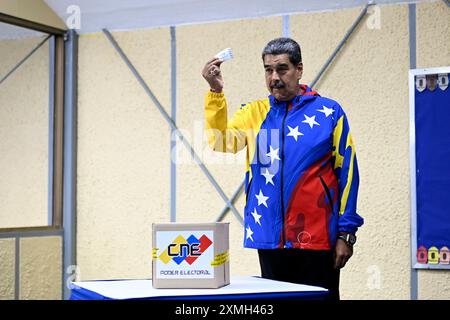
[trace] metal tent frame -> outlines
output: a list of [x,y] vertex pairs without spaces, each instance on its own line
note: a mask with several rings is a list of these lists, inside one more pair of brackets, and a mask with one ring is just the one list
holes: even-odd
[[6,75],[1,78],[0,85],[4,82],[28,60],[44,44],[49,41],[49,140],[48,204],[48,226],[36,227],[25,227],[0,229],[0,238],[10,238],[15,239],[15,299],[20,299],[20,238],[60,236],[62,240],[62,298],[68,298],[70,294],[69,288],[65,285],[70,275],[64,271],[76,263],[76,127],[77,45],[77,33],[72,30],[68,32],[64,30],[0,13],[0,22],[1,22],[49,34],[10,70]]

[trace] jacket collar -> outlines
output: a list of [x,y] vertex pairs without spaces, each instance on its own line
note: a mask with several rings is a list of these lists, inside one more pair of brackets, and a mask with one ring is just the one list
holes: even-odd
[[317,96],[321,96],[315,91],[311,91],[313,90],[308,86],[304,84],[300,84],[300,94],[295,97],[290,101],[279,101],[274,97],[270,94],[269,97],[270,104],[272,107],[281,108],[285,109],[287,105],[291,103],[293,104],[292,108],[295,108],[301,106],[304,102],[315,99]]

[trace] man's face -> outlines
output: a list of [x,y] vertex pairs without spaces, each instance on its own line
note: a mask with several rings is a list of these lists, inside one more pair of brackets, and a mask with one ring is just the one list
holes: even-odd
[[269,91],[278,101],[289,101],[299,94],[299,80],[301,79],[303,67],[301,62],[296,67],[290,62],[288,54],[273,55],[267,54],[264,58],[264,63],[266,84]]

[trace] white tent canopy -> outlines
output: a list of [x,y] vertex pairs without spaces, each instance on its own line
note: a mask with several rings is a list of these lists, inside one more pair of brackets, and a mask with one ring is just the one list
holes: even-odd
[[[406,3],[429,2],[434,0],[412,0],[408,1],[388,0],[369,1],[363,0],[271,0],[135,0],[44,0],[51,9],[71,28],[70,22],[74,21],[74,9],[80,13],[79,17],[80,25],[75,28],[78,33],[94,33],[106,28],[112,31],[142,29],[190,24],[195,24],[219,21],[286,15],[298,13],[330,11],[348,8],[362,7],[369,2],[380,5],[398,3]],[[0,39],[13,39],[39,36],[39,34],[30,30],[14,27],[0,22]]]
[[[284,15],[294,13],[336,10],[346,8],[361,7],[367,4],[368,0],[275,0],[175,0],[50,0],[44,0],[66,23],[69,16],[66,9],[75,4],[79,7],[81,14],[81,27],[78,33],[91,33],[101,31],[102,27],[111,30],[123,30],[138,29],[187,24],[193,24],[218,21],[260,17],[265,16]],[[419,1],[377,0],[376,4],[402,3],[421,2]]]

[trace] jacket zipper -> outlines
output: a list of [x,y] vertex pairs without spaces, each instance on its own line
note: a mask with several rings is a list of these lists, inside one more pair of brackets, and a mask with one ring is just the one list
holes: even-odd
[[288,105],[286,105],[285,113],[282,122],[282,142],[281,159],[280,164],[281,162],[280,177],[280,185],[281,193],[280,191],[281,204],[282,226],[282,233],[283,247],[287,246],[286,245],[285,223],[284,202],[284,190],[283,186],[284,164],[284,150],[285,128],[285,123],[288,112]]
[[322,177],[323,176],[319,176],[321,183],[325,191],[328,198],[329,204],[330,202],[331,210],[333,213],[333,201],[331,197],[331,194],[328,187]]
[[246,194],[246,200],[245,204],[247,205],[248,201],[248,197],[250,189],[253,179],[253,178],[251,179],[250,180],[247,187]]

